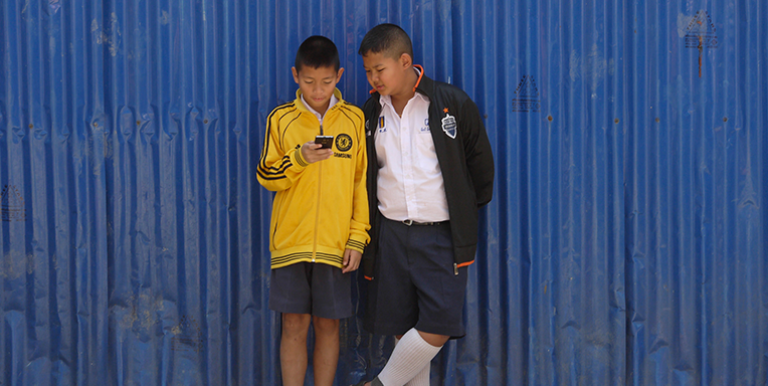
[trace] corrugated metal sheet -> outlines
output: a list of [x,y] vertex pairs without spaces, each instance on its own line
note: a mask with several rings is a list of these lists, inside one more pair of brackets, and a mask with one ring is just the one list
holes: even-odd
[[[235,1],[7,0],[0,3],[0,224],[1,264],[0,385],[269,385],[279,383],[279,318],[267,309],[269,278],[267,234],[271,197],[254,179],[266,117],[274,106],[293,98],[295,87],[289,71],[297,46],[309,34],[326,34],[338,44],[345,73],[341,87],[350,102],[362,104],[368,90],[357,48],[366,30],[384,21],[401,24],[414,39],[416,59],[431,76],[463,87],[479,104],[495,147],[498,176],[494,201],[484,210],[478,261],[472,268],[467,307],[468,338],[449,343],[433,364],[432,384],[583,385],[765,385],[768,368],[768,116],[768,5],[762,0],[664,1],[317,1]],[[392,345],[391,338],[368,336],[355,318],[342,323],[342,354],[336,384],[346,385],[381,369]]]

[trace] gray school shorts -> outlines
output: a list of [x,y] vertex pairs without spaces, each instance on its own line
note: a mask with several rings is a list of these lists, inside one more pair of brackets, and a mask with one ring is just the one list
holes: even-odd
[[351,298],[351,273],[343,274],[340,268],[321,263],[314,263],[302,262],[271,270],[271,279],[269,301],[269,309],[283,313],[307,314],[328,319],[342,319],[354,315]]
[[415,327],[419,331],[453,337],[464,336],[463,310],[467,283],[467,267],[458,268],[458,276],[454,271],[454,255],[452,245],[450,223],[446,222],[435,225],[406,225],[401,222],[382,218],[379,236],[379,246],[374,267],[374,277],[368,286],[368,301],[364,323],[365,328],[370,332],[385,335],[400,335]]

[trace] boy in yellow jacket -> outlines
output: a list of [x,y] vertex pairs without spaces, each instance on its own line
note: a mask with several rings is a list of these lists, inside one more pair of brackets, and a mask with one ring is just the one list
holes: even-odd
[[[360,109],[344,101],[336,86],[342,75],[337,49],[333,42],[323,36],[311,36],[299,46],[292,72],[298,87],[295,100],[275,108],[268,118],[264,145],[257,169],[258,180],[266,189],[277,192],[273,202],[270,231],[271,270],[270,309],[282,313],[282,331],[280,354],[283,385],[303,385],[307,366],[306,340],[310,323],[314,324],[315,342],[313,361],[315,385],[332,385],[339,357],[339,319],[353,316],[350,273],[358,268],[364,247],[370,240],[367,231],[370,227],[366,186],[367,159],[363,115]],[[317,136],[333,137],[327,148],[315,141]]]

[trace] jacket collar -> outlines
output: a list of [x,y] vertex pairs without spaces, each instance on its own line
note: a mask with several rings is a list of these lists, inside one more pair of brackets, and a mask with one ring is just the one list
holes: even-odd
[[[305,112],[312,114],[312,113],[304,104],[301,99],[302,94],[300,89],[296,89],[296,95],[295,104],[298,109]],[[342,95],[339,89],[335,87],[333,95],[337,98],[337,103],[326,111],[326,113],[332,110],[343,103]]]
[[430,78],[425,75],[425,71],[423,69],[421,65],[416,65],[421,71],[417,83],[415,86],[414,91],[422,94],[426,96],[431,100],[433,96],[434,81]]

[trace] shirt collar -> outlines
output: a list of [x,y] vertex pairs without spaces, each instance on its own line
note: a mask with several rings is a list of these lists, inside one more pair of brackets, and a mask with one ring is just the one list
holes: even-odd
[[[300,97],[300,98],[305,107],[318,118],[318,119],[321,123],[325,114],[321,114],[313,109],[306,101],[302,93]],[[334,93],[331,97],[330,100],[328,108],[326,111],[326,114],[337,102],[338,104],[338,99]]]
[[[394,108],[394,107],[391,102],[391,97],[388,95],[381,95],[379,101],[381,106],[383,107],[388,105]],[[417,91],[411,99],[417,98],[423,101],[429,102],[429,101],[428,97],[418,92]]]

